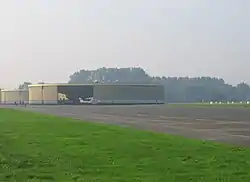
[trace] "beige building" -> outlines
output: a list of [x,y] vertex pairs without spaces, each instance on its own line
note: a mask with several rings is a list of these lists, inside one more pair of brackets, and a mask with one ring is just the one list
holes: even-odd
[[29,85],[29,104],[58,104],[58,86],[53,84],[40,84],[36,85]]
[[89,104],[93,103],[106,104],[163,104],[165,100],[164,86],[160,85],[150,84],[135,84],[131,85],[125,84],[38,84],[36,85],[29,85],[29,103],[32,104]]
[[1,90],[1,103],[4,104],[14,104],[15,102],[18,103],[28,103],[29,99],[29,96],[28,91],[24,90]]

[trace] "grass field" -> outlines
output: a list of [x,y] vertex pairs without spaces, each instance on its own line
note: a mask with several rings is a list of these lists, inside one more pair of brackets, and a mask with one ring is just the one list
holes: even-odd
[[5,109],[0,109],[0,181],[15,181],[19,182],[28,181],[58,181],[62,182],[79,181],[92,181],[109,182],[116,181],[127,182],[134,181],[153,182],[174,181],[178,182],[197,181],[203,181],[210,182],[219,181],[246,182],[250,181],[250,149],[231,146],[202,141],[185,139],[180,137],[141,131],[129,128],[122,128],[115,126],[85,122],[70,119]]

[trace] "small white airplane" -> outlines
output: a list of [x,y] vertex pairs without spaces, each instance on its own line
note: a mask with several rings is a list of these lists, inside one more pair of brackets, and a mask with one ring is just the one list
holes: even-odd
[[80,103],[85,104],[97,104],[100,102],[92,97],[88,97],[90,98],[84,98],[86,99],[79,98]]

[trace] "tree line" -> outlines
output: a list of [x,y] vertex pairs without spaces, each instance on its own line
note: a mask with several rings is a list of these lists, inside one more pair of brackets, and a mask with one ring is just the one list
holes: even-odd
[[146,73],[142,68],[107,68],[103,67],[95,70],[81,70],[70,75],[69,83],[82,84],[92,83],[96,82],[105,83],[112,83],[137,84],[158,83],[164,85],[165,89],[165,97],[167,102],[176,103],[202,102],[219,101],[223,102],[232,101],[238,102],[239,101],[246,101],[250,100],[250,88],[248,84],[244,83],[240,83],[235,86],[226,83],[223,79],[219,78],[205,77],[196,77],[192,78],[186,77],[167,77],[151,76]]

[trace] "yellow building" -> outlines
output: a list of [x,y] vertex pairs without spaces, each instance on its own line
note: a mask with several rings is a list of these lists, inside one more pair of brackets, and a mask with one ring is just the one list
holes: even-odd
[[1,90],[1,102],[2,104],[6,104],[23,103],[28,103],[29,99],[29,96],[28,91],[24,90]]

